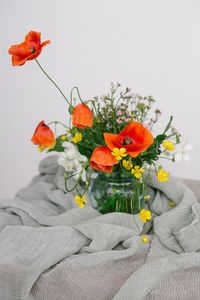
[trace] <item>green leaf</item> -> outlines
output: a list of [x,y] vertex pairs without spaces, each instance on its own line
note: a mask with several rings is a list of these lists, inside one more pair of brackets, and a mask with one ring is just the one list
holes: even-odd
[[176,144],[179,144],[180,143],[180,139],[179,135],[176,135]]
[[160,145],[161,143],[162,145],[162,143],[166,138],[167,136],[164,134],[160,134],[162,135],[158,135],[155,139],[154,142],[155,142]]
[[64,151],[64,147],[62,145],[63,141],[61,140],[61,136],[57,137],[55,146],[54,147],[54,148],[48,150],[48,152],[56,151],[57,152],[63,152]]
[[92,153],[92,150],[88,147],[82,144],[79,143],[77,144],[79,152],[83,155],[84,155],[88,158],[90,158]]

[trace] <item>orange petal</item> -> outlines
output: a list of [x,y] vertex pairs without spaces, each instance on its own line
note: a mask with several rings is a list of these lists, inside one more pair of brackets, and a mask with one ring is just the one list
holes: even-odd
[[39,49],[27,57],[27,60],[32,60],[38,57],[40,54],[42,50],[42,48],[39,48]]
[[49,40],[44,41],[41,45],[41,47],[43,47],[51,43],[51,41]]
[[26,35],[25,40],[25,41],[20,44],[11,46],[8,51],[10,55],[13,55],[12,60],[13,67],[14,66],[20,66],[24,64],[27,60],[32,60],[36,58],[40,55],[41,52],[43,47],[50,43],[50,40],[46,41],[41,44],[40,38],[41,34],[39,32],[31,31]]
[[118,135],[116,134],[108,133],[104,133],[104,136],[105,142],[107,146],[110,150],[113,150],[113,148],[121,148],[121,144],[118,141]]
[[95,148],[90,159],[90,166],[95,169],[107,172],[112,172],[112,168],[114,165],[119,163],[111,153],[111,151],[108,147],[104,146],[100,146],[96,148]]
[[111,173],[113,171],[113,167],[111,166],[105,166],[99,165],[93,162],[90,162],[90,165],[92,169],[98,170],[103,172],[107,172]]
[[85,104],[83,103],[79,103],[81,104],[76,105],[73,110],[72,117],[72,125],[75,127],[79,128],[83,128],[92,127],[93,121],[93,114],[89,107]]
[[16,55],[21,57],[25,57],[29,56],[32,52],[31,52],[29,47],[28,46],[24,41],[23,43],[22,43],[18,45],[14,45],[10,47],[8,51],[10,55]]
[[[140,153],[144,151],[152,144],[154,140],[152,135],[150,131],[146,128],[141,123],[137,122],[130,122],[118,135],[116,134],[108,133],[104,133],[104,137],[106,144],[107,145],[109,149],[118,148],[125,148],[128,154],[132,157],[137,157]],[[130,140],[130,143],[126,144],[126,140]]]
[[20,66],[24,64],[25,64],[25,63],[27,60],[27,58],[21,58],[20,56],[14,55],[12,57],[12,65],[15,66]]
[[30,48],[35,48],[36,50],[40,47],[41,41],[41,33],[39,32],[31,31],[26,35],[25,39],[25,43],[28,45],[29,45]]
[[45,121],[41,121],[36,128],[32,138],[31,140],[34,144],[45,147],[46,148],[50,148],[54,146],[56,141],[55,138],[53,131],[43,122]]

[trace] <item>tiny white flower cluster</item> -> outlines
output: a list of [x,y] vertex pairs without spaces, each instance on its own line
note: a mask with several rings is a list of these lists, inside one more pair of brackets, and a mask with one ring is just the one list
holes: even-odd
[[83,182],[87,182],[86,171],[84,167],[85,162],[88,160],[85,156],[80,154],[78,150],[77,146],[70,142],[65,142],[61,145],[65,148],[64,152],[60,153],[58,160],[58,164],[64,167],[67,173],[74,174],[73,178],[77,181],[80,177],[81,178]]

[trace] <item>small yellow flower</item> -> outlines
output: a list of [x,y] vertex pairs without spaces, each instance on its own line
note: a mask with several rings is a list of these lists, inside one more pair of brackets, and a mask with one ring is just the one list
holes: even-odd
[[127,149],[123,148],[118,149],[120,148],[114,148],[112,153],[111,151],[111,153],[116,159],[116,160],[120,161],[118,160],[122,160],[122,158],[127,156],[126,150]]
[[78,208],[83,208],[87,202],[87,199],[86,201],[84,194],[83,196],[77,195],[75,197],[75,203],[80,207]]
[[123,166],[126,170],[130,170],[133,166],[132,162],[129,160],[124,160],[126,159],[122,160],[122,164]]
[[132,174],[138,179],[142,177],[142,172],[143,174],[144,170],[142,167],[138,166],[134,166],[134,167],[131,171]]
[[73,144],[74,143],[78,143],[82,141],[82,133],[76,133],[72,139]]
[[169,180],[169,176],[170,176],[169,172],[166,171],[161,168],[160,168],[157,173],[157,177],[158,181],[163,182],[167,182]]
[[165,140],[165,142],[164,140],[162,144],[165,149],[171,151],[175,150],[175,145],[173,144],[174,143],[169,140]]
[[46,148],[42,146],[38,146],[38,152],[44,152],[42,151]]
[[149,220],[151,220],[152,216],[151,215],[151,211],[149,210],[143,209],[140,211],[139,218],[145,223]]
[[65,135],[63,135],[59,138],[63,141],[69,140],[68,139],[66,135]]
[[147,243],[150,241],[149,237],[145,235],[142,235],[141,237],[141,241],[146,244]]
[[176,203],[173,201],[169,201],[169,206],[174,207],[176,206]]

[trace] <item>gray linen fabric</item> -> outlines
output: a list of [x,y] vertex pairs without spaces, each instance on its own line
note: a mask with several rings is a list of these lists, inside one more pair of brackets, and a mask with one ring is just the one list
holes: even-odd
[[[181,183],[174,181],[167,183],[159,183],[154,177],[149,184],[151,188],[150,192],[155,201],[150,201],[151,208],[156,216],[152,225],[150,221],[145,227],[137,216],[133,216],[123,213],[114,213],[102,215],[91,207],[89,199],[86,207],[79,209],[74,203],[73,194],[66,194],[64,189],[63,174],[64,170],[57,165],[57,156],[50,156],[42,161],[39,168],[40,174],[34,178],[29,186],[19,191],[14,200],[0,200],[0,300],[55,300],[59,299],[72,300],[100,300],[113,299],[118,300],[129,299],[134,300],[161,299],[165,300],[192,299],[200,300],[200,206],[190,189]],[[139,235],[141,231],[149,234],[149,243],[143,243]],[[177,204],[174,208],[170,206],[171,199]]]

